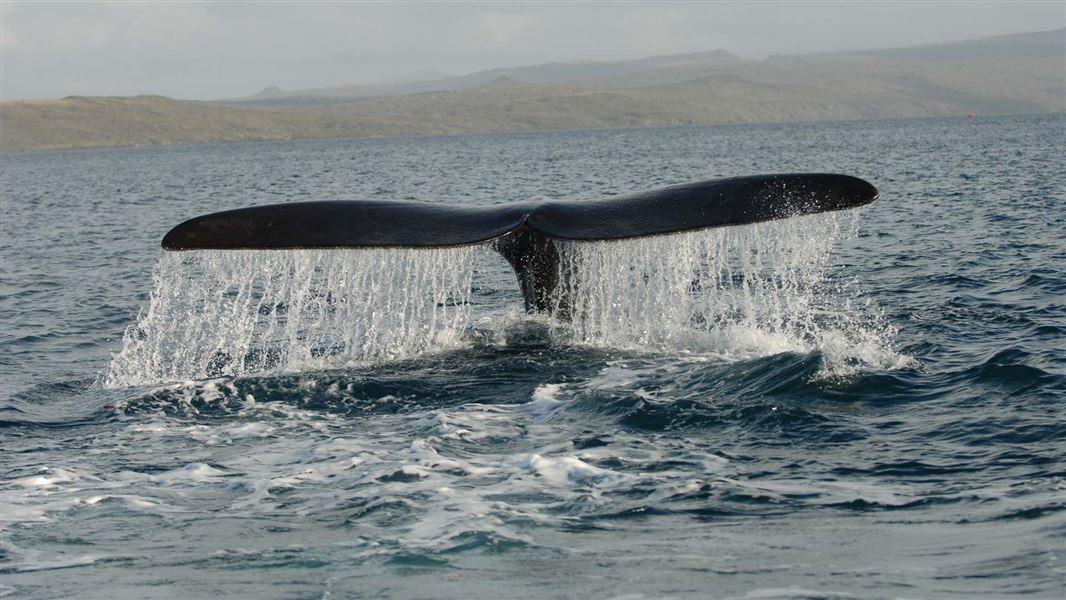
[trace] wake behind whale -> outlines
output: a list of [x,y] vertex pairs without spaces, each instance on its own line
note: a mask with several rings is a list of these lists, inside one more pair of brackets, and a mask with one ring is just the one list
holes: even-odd
[[[484,342],[507,344],[507,325],[532,318],[548,325],[553,343],[654,352],[708,353],[728,357],[823,351],[837,364],[885,359],[891,332],[874,318],[856,313],[854,287],[833,274],[830,256],[836,243],[856,233],[855,212],[824,212],[848,206],[831,206],[797,218],[705,227],[691,220],[670,224],[682,234],[613,239],[601,233],[578,239],[548,238],[551,262],[543,263],[545,240],[526,242],[519,254],[499,244],[440,247],[354,248],[347,242],[324,248],[306,248],[293,244],[248,250],[206,249],[165,254],[157,264],[154,289],[136,324],[128,330],[104,380],[105,387],[117,387],[223,376],[238,377],[283,371],[339,368],[450,350]],[[496,300],[506,268],[494,249],[516,270],[531,318]],[[789,216],[765,210],[764,218]]]

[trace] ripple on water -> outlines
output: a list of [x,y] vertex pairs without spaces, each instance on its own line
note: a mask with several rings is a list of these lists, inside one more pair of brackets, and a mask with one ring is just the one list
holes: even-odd
[[[892,121],[207,146],[3,156],[0,405],[4,448],[0,500],[0,593],[17,597],[141,596],[369,597],[864,597],[1057,597],[1063,585],[1061,556],[1066,478],[1061,402],[1066,398],[1061,230],[1063,118]],[[352,256],[178,257],[151,275],[165,227],[204,212],[296,198],[527,199],[544,193],[581,199],[752,171],[838,170],[868,177],[883,196],[860,213],[710,235],[569,248],[566,259],[590,274],[577,294],[585,311],[571,326],[515,315],[521,301],[509,268],[490,253],[352,265]],[[377,281],[392,268],[422,289],[457,292],[414,300],[400,285],[379,290],[398,312],[376,319],[343,280]],[[396,331],[391,324],[404,309],[437,328]],[[131,329],[123,352],[122,331],[153,303],[162,310]]]

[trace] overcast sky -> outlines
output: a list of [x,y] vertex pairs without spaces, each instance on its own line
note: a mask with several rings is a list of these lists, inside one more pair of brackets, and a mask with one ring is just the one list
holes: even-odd
[[1066,4],[1063,0],[1018,2],[663,2],[659,3],[563,2],[490,3],[448,2],[369,3],[365,2],[167,2],[138,3],[1,1],[0,13],[0,94],[4,100],[82,95],[160,94],[180,98],[210,99],[251,95],[270,85],[291,89],[380,81],[423,72],[462,74],[487,68],[559,61],[631,58],[723,48],[750,59],[775,54],[902,46],[1066,27]]

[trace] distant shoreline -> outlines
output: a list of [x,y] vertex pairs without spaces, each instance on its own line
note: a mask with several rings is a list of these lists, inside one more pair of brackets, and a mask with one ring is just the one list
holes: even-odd
[[184,141],[168,143],[118,145],[73,146],[6,150],[0,136],[0,156],[108,150],[148,150],[166,148],[274,143],[336,141],[362,141],[387,139],[436,138],[528,134],[542,134],[576,132],[635,131],[642,130],[762,126],[812,125],[822,123],[842,124],[896,121],[949,120],[969,121],[986,119],[1066,116],[1066,111],[1059,112],[1013,113],[978,115],[971,119],[965,114],[954,116],[926,116],[853,119],[817,119],[797,121],[772,121],[701,123],[620,127],[583,127],[437,133],[406,133],[352,136],[331,136],[202,141]]

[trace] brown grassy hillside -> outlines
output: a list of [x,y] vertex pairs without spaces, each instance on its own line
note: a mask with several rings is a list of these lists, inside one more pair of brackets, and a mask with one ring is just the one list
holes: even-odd
[[356,115],[338,116],[266,112],[194,102],[180,101],[158,96],[131,97],[70,97],[59,100],[14,101],[0,104],[0,149],[7,151],[122,146],[129,146],[339,137],[360,137],[404,133],[402,126],[377,119],[360,118]]
[[[357,97],[344,97],[346,87],[271,94],[233,102],[190,102],[155,96],[119,97],[71,97],[59,100],[5,102],[0,105],[0,147],[3,151],[416,134],[476,133],[526,130],[943,116],[1066,112],[1066,31],[1060,30],[904,49],[770,58],[756,63],[717,53],[708,53],[613,63],[563,63],[490,71],[440,80],[441,90],[387,95],[359,88]],[[420,82],[416,89],[433,88],[435,82]],[[586,79],[566,79],[584,73]]]

